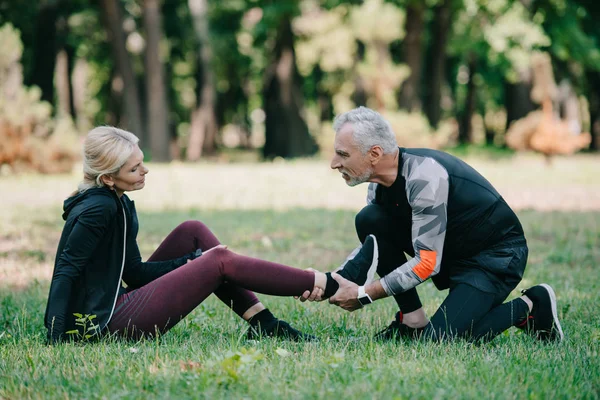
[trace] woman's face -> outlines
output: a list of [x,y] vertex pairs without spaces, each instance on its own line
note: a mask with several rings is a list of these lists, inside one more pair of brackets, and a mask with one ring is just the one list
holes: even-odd
[[120,197],[125,191],[133,191],[142,189],[145,185],[145,175],[150,171],[143,165],[143,153],[137,144],[135,149],[127,161],[119,171],[117,174],[111,177],[112,182],[117,193]]

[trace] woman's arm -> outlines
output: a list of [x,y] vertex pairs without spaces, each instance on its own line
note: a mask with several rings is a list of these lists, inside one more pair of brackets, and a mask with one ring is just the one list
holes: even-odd
[[115,205],[114,210],[99,205],[82,213],[72,229],[60,254],[57,259],[51,284],[46,315],[46,326],[48,330],[48,340],[52,343],[62,340],[65,332],[69,309],[69,302],[72,295],[74,284],[82,273],[88,262],[107,231],[112,213],[117,211]]
[[123,273],[123,281],[130,287],[135,288],[139,288],[160,277],[174,270],[201,255],[201,250],[189,253],[181,257],[175,259],[163,261],[151,261],[143,262],[140,253],[136,240],[131,240],[128,244],[126,259],[125,269]]

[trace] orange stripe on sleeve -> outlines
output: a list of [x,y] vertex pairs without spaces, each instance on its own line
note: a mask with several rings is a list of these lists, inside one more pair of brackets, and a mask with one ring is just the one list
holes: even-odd
[[433,272],[435,268],[436,264],[436,259],[437,255],[435,251],[425,250],[420,250],[419,254],[421,261],[412,269],[415,274],[422,280],[427,279]]

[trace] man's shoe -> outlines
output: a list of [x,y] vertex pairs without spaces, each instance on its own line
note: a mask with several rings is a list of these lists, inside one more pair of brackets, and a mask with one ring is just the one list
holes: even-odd
[[317,338],[311,335],[299,331],[290,326],[286,321],[276,319],[264,325],[259,323],[256,327],[250,326],[247,332],[247,340],[259,340],[264,337],[276,337],[297,342],[306,341],[317,341]]
[[354,258],[346,262],[343,269],[337,272],[341,276],[350,281],[355,283],[360,286],[371,283],[374,277],[377,268],[379,255],[377,241],[374,235],[368,235],[361,248]]
[[561,341],[565,338],[558,318],[556,296],[552,288],[547,284],[541,284],[522,291],[522,294],[527,296],[533,303],[532,311],[526,320],[517,327],[523,330],[534,337],[546,341]]
[[418,338],[421,333],[424,329],[412,328],[402,323],[403,314],[399,311],[395,314],[395,318],[388,327],[379,332],[374,336],[374,340],[378,341],[382,341],[399,340],[403,338]]

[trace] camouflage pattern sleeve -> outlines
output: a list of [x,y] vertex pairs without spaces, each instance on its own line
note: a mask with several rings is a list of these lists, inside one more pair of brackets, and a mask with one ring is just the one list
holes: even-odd
[[406,191],[408,202],[412,209],[412,225],[411,234],[415,257],[403,264],[380,280],[381,284],[388,295],[394,295],[412,288],[439,272],[441,263],[447,224],[447,206],[449,191],[449,177],[446,169],[432,158],[412,155],[407,155],[402,170],[402,175],[406,181]]
[[366,201],[367,205],[375,204],[377,185],[379,184],[371,182],[368,187],[368,191]]

